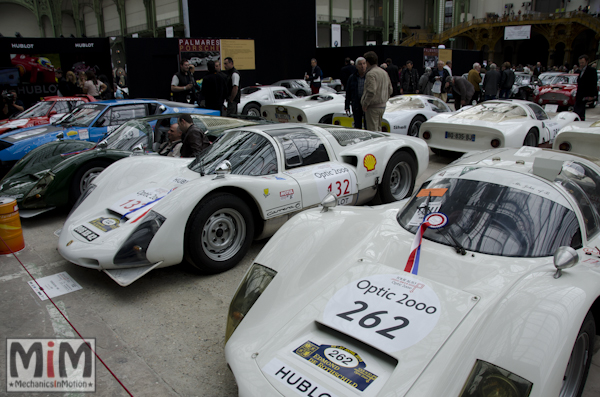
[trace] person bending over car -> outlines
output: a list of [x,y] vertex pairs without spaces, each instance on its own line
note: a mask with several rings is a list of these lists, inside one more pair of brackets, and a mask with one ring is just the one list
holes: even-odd
[[184,114],[178,118],[178,126],[182,133],[181,157],[195,157],[203,150],[210,145],[210,142],[200,128],[193,124],[193,120],[189,114]]
[[161,145],[158,152],[161,155],[171,157],[181,157],[182,137],[182,133],[177,123],[175,123],[170,126],[168,133],[168,140]]

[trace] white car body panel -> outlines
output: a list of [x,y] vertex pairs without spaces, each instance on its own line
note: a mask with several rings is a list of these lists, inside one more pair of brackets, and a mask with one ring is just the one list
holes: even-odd
[[[202,199],[216,190],[226,188],[245,193],[251,197],[258,212],[257,216],[265,223],[272,221],[279,227],[293,214],[320,203],[327,193],[327,185],[332,184],[340,205],[361,204],[371,194],[376,194],[376,183],[382,180],[386,165],[395,151],[404,150],[413,153],[418,166],[417,175],[425,171],[428,164],[428,147],[420,139],[383,136],[358,143],[341,146],[330,133],[316,126],[275,124],[240,128],[264,136],[275,148],[279,173],[253,176],[229,174],[222,178],[215,178],[214,174],[203,176],[187,168],[192,159],[176,159],[159,156],[133,156],[113,163],[93,181],[97,187],[72,213],[66,221],[59,239],[59,252],[68,260],[81,266],[104,270],[128,268],[126,265],[115,265],[112,258],[138,225],[143,222],[145,210],[151,209],[167,219],[153,237],[145,254],[152,264],[160,263],[158,268],[179,264],[184,259],[184,241],[186,226],[191,214]],[[318,136],[326,149],[330,160],[285,171],[285,161],[282,148],[268,131],[286,129],[299,128],[311,130]],[[161,188],[168,193],[148,207],[124,219],[112,209],[130,206],[129,197],[154,188]],[[97,230],[89,223],[100,218],[111,218],[117,222],[117,227],[107,232]],[[82,225],[99,236],[90,241],[74,231]],[[376,163],[370,172],[363,163],[366,156],[374,156]],[[270,236],[276,229],[265,229],[258,239]],[[338,179],[341,185],[339,195],[335,190]],[[356,159],[356,165],[351,164],[352,158]]]
[[589,156],[596,158],[600,157],[600,126],[592,126],[592,124],[597,124],[589,121],[585,122],[576,122],[566,126],[560,130],[555,139],[552,148],[559,151],[561,143],[567,143],[571,146],[569,152]]
[[[561,128],[579,119],[574,112],[560,112],[552,119],[540,108],[548,119],[538,120],[530,106],[539,106],[527,101],[517,100],[510,100],[506,101],[496,100],[485,102],[476,106],[483,106],[490,103],[510,102],[519,106],[526,112],[527,117],[507,120],[498,122],[457,118],[451,116],[461,112],[463,109],[453,114],[441,114],[422,124],[419,137],[423,138],[423,131],[430,131],[431,138],[426,141],[431,148],[464,153],[492,149],[491,140],[496,139],[500,140],[499,148],[505,147],[516,148],[522,147],[527,133],[532,129],[538,129],[538,144],[552,141]],[[448,132],[456,134],[462,134],[467,138],[463,140],[446,138]],[[474,134],[476,140],[469,139]]]
[[[246,89],[253,88],[258,88],[258,90],[249,94],[242,94],[240,97],[240,102],[238,105],[238,112],[242,114],[247,114],[247,105],[252,104],[256,105],[260,111],[261,106],[268,104],[283,104],[297,99],[297,97],[295,96],[284,87],[278,86],[258,86],[256,87],[245,87],[242,92]],[[278,98],[280,92],[283,97],[282,100]]]
[[[333,208],[323,214],[316,209],[298,214],[275,234],[254,261],[278,272],[226,343],[225,350],[227,361],[235,376],[240,396],[294,396],[300,394],[285,382],[290,379],[287,370],[308,382],[320,392],[324,390],[335,396],[458,396],[477,360],[484,360],[524,378],[533,384],[530,397],[558,396],[576,336],[587,312],[600,295],[600,253],[587,257],[583,248],[577,250],[581,262],[555,279],[552,257],[514,258],[477,253],[460,256],[451,247],[423,239],[421,251],[421,265],[418,276],[403,271],[415,236],[399,225],[395,217],[406,202],[399,202],[377,207]],[[332,321],[326,317],[326,307],[343,288],[366,278],[382,274],[404,276],[432,289],[439,297],[442,310],[435,330],[405,349],[390,351],[372,347],[370,338],[359,334],[340,333],[323,324]],[[293,351],[307,341],[317,344],[344,346],[362,357],[369,371],[380,376],[362,393],[302,358]],[[508,169],[523,174],[531,174],[535,157],[565,161],[578,160],[600,174],[600,165],[575,156],[534,148],[523,150],[502,149],[464,157],[437,174],[441,177],[447,170],[471,166]],[[573,198],[555,183],[533,175],[536,184],[547,188],[557,201],[575,209],[581,227],[585,222]],[[595,247],[600,241],[598,233],[588,240],[583,234],[583,247]],[[276,379],[271,372],[274,364],[283,366]],[[384,302],[386,291],[381,287],[377,296]],[[316,238],[298,238],[312,235],[318,230]]]
[[[416,116],[421,116],[428,120],[442,113],[451,113],[452,111],[444,102],[432,96],[420,95],[411,95],[411,98],[415,98],[421,102],[423,107],[419,109],[407,110],[392,110],[395,102],[405,97],[403,96],[391,98],[388,102],[386,107],[386,111],[383,116],[382,126],[388,124],[389,132],[398,134],[409,135],[409,127]],[[417,134],[411,136],[418,136]]]
[[322,122],[322,119],[337,113],[344,112],[345,96],[333,93],[319,93],[282,104],[268,105],[261,106],[261,115],[268,120],[282,123],[289,122],[316,123]]

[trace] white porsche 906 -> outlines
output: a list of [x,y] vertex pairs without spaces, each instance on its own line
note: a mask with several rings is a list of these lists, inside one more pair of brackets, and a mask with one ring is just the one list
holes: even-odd
[[184,260],[201,272],[210,273],[222,272],[234,266],[243,258],[253,239],[269,237],[290,217],[303,209],[317,205],[330,192],[336,196],[338,205],[359,205],[371,201],[377,193],[384,203],[402,199],[411,193],[417,176],[428,167],[428,149],[425,143],[415,138],[390,137],[379,133],[331,126],[327,129],[309,125],[287,125],[271,124],[232,129],[226,132],[195,160],[165,158],[158,156],[136,156],[123,159],[106,168],[83,194],[65,223],[59,239],[59,252],[66,259],[78,265],[104,271],[123,287],[155,268],[179,264]]
[[282,104],[297,99],[288,89],[280,86],[249,86],[241,89],[240,102],[238,105],[238,112],[244,115],[248,115],[260,117],[260,112],[261,106],[268,104]]
[[421,127],[419,136],[427,142],[429,146],[436,154],[444,150],[463,153],[505,147],[518,148],[524,146],[535,146],[539,144],[552,141],[560,129],[570,123],[579,120],[579,116],[572,112],[560,112],[551,120],[543,108],[534,103],[521,100],[492,100],[452,113],[441,114],[424,123]]
[[323,201],[324,209],[311,209],[292,218],[270,239],[246,274],[232,300],[228,316],[225,353],[242,396],[399,396],[518,397],[579,396],[584,386],[592,358],[596,330],[600,325],[600,196],[600,165],[580,157],[537,148],[499,149],[466,156],[430,177],[410,200],[374,207],[337,208],[333,199]]
[[560,150],[593,157],[600,158],[600,121],[592,122],[587,122],[576,122],[566,126],[559,131],[554,140],[552,148],[555,150]]
[[[441,113],[449,113],[453,111],[442,101],[432,96],[420,95],[411,95],[409,94],[390,98],[386,105],[386,107],[382,122],[382,131],[396,133],[413,136],[418,136],[421,125],[427,120]],[[338,114],[333,116],[333,124],[352,127],[354,123],[353,117],[342,114]]]
[[333,116],[336,113],[344,112],[345,100],[345,96],[340,94],[332,93],[319,93],[282,104],[264,105],[261,108],[261,115],[267,120],[284,123],[290,122],[297,123],[315,123],[332,124]]

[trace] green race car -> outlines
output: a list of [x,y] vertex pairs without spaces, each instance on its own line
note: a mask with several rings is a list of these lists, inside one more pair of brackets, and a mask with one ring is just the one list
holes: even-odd
[[[16,198],[20,215],[25,218],[34,216],[60,206],[72,205],[97,175],[115,161],[133,155],[155,155],[161,143],[166,141],[168,129],[182,113],[156,116],[133,120],[126,122],[98,144],[92,142],[71,140],[59,140],[45,144],[31,151],[20,160],[0,182],[0,196]],[[190,114],[195,124],[201,128],[212,142],[227,129],[265,123],[259,119],[250,117],[234,118],[194,114]]]

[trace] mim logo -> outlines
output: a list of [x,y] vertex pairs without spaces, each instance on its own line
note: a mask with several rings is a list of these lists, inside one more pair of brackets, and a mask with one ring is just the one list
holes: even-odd
[[95,361],[92,349],[95,349],[95,339],[86,339],[90,346],[80,339],[7,339],[6,345],[7,359],[6,363],[7,375],[7,392],[95,392],[96,387],[95,376]]

